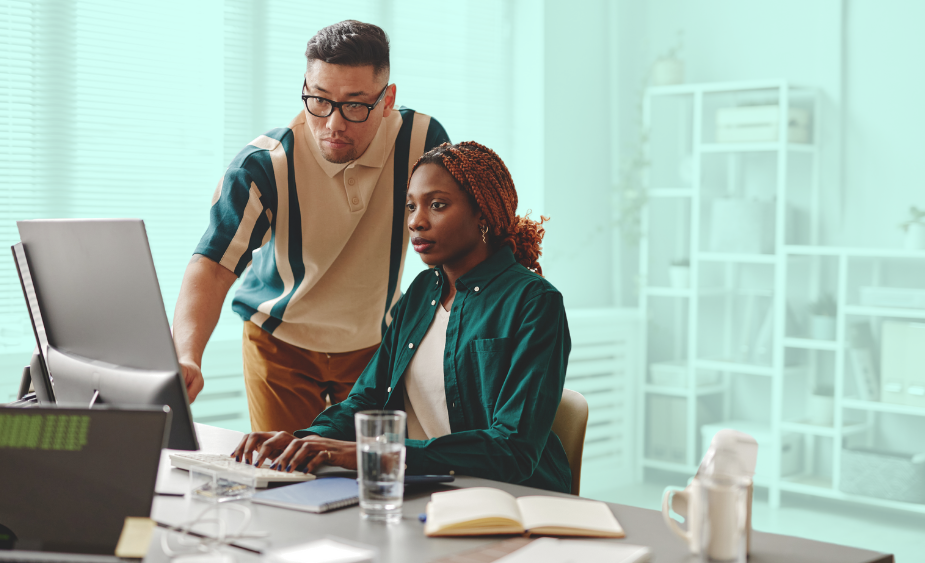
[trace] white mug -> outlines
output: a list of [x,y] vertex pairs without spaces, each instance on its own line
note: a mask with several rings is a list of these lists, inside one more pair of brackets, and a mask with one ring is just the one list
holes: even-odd
[[[750,539],[750,510],[752,490],[751,480],[743,477],[716,476],[696,476],[686,488],[667,487],[663,496],[662,508],[663,518],[670,530],[687,542],[691,554],[702,554],[705,560],[744,560]],[[669,514],[672,508],[686,520],[688,530],[683,530]]]

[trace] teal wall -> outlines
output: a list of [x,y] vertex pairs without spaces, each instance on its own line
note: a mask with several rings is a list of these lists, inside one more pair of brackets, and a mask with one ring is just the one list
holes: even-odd
[[544,209],[552,218],[544,250],[546,257],[544,268],[547,276],[563,293],[567,308],[608,307],[614,305],[612,176],[610,78],[615,69],[610,56],[608,25],[608,1],[585,2],[585,10],[576,10],[568,3],[545,3],[544,80],[545,102],[542,117],[545,130],[542,166],[544,171]]

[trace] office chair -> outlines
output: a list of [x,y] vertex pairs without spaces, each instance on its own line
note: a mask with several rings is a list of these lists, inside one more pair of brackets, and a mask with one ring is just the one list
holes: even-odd
[[589,409],[587,401],[580,393],[567,389],[563,389],[562,397],[552,426],[552,430],[560,440],[566,453],[572,475],[571,494],[579,496],[583,448],[587,426]]

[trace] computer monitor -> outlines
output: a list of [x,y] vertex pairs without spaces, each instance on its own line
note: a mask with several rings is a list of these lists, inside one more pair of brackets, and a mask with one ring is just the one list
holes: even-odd
[[45,359],[58,404],[89,407],[95,401],[116,405],[167,404],[173,412],[169,444],[172,449],[197,450],[198,445],[185,386],[178,362],[143,222],[129,219],[24,220],[17,222],[47,340]]
[[18,276],[20,280],[36,341],[36,348],[29,366],[31,379],[37,402],[43,405],[55,404],[53,385],[47,366],[47,351],[48,345],[43,321],[37,299],[31,273],[21,241],[11,247],[13,254]]

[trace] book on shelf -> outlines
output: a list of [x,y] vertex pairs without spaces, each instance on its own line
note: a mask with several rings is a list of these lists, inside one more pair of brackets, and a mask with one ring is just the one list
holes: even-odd
[[848,327],[848,355],[855,384],[857,388],[859,397],[864,400],[873,401],[879,400],[879,379],[876,369],[877,364],[875,351],[876,351],[873,335],[869,322],[864,321],[851,323]]
[[624,531],[608,506],[603,502],[589,500],[548,496],[529,496],[517,498],[502,490],[486,487],[476,487],[451,491],[433,493],[426,509],[426,522],[424,530],[427,536],[456,536],[518,534],[576,536],[621,538],[625,536]]

